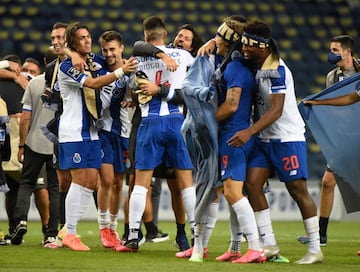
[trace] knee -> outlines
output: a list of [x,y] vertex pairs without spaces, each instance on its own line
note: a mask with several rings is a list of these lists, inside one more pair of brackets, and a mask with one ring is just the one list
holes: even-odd
[[322,185],[323,189],[330,190],[334,190],[336,184],[335,177],[333,175],[329,176],[330,175],[325,175],[322,180]]

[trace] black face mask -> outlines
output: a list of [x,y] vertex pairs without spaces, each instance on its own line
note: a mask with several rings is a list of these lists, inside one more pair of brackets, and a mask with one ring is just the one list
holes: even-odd
[[342,59],[341,55],[333,54],[335,53],[332,52],[328,53],[328,62],[332,64],[336,64],[338,62]]

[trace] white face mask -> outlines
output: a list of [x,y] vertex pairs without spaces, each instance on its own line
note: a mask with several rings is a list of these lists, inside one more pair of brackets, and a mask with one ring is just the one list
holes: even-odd
[[25,76],[25,78],[26,76],[28,80],[30,80],[35,77],[31,74],[27,72],[21,72],[21,75]]

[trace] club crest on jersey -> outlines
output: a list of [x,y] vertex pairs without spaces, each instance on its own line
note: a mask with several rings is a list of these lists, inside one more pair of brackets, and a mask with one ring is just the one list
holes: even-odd
[[68,76],[69,75],[76,80],[79,78],[81,72],[73,67],[71,67],[67,72]]
[[74,153],[73,160],[74,163],[80,163],[81,161],[81,155],[78,153]]
[[119,79],[115,81],[115,86],[118,88],[124,88],[126,85],[126,80],[122,79]]

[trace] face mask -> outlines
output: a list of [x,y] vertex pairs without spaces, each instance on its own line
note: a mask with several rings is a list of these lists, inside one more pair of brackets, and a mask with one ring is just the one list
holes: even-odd
[[332,64],[336,64],[338,62],[342,59],[341,55],[337,55],[332,52],[331,51],[328,55],[328,62]]

